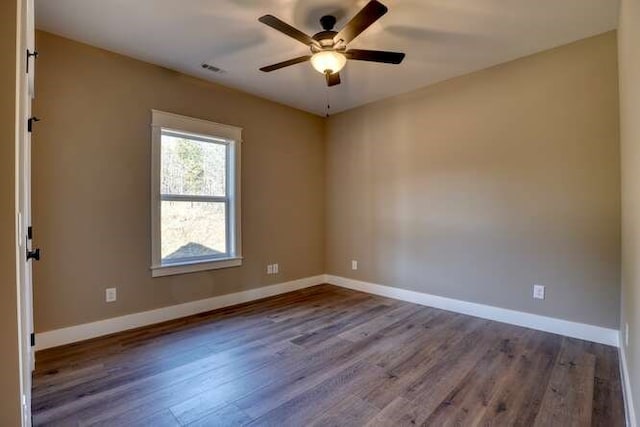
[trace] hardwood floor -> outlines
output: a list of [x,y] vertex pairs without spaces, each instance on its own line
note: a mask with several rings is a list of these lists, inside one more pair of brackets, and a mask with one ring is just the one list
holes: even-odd
[[272,425],[315,426],[485,425],[552,426],[624,426],[624,416],[617,353],[615,348],[356,292],[328,285],[323,285],[267,299],[37,353],[33,395],[34,425],[181,426]]

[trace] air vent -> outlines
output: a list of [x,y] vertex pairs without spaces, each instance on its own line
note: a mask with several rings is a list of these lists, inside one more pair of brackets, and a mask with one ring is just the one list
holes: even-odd
[[224,73],[225,71],[218,67],[205,63],[201,64],[201,66],[202,68],[210,71],[216,73]]

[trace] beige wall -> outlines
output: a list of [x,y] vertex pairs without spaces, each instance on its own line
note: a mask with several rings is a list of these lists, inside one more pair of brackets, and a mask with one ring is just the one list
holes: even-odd
[[20,424],[20,393],[17,310],[15,240],[15,153],[16,129],[15,125],[16,115],[16,68],[17,0],[0,2],[0,348],[0,426],[16,426]]
[[[43,248],[43,260],[35,266],[35,321],[39,332],[327,272],[333,274],[613,328],[619,323],[620,201],[618,135],[618,106],[615,32],[606,34],[337,115],[325,120],[268,101],[46,33],[37,34],[40,53],[35,113],[42,118],[34,137],[34,221],[37,245]],[[246,263],[240,268],[153,279],[149,272],[149,110],[154,108],[245,127],[243,151],[243,239]],[[547,299],[542,302],[531,299],[531,284],[547,284]],[[118,286],[118,303],[104,303],[104,288]],[[266,276],[265,264],[279,261],[281,275]],[[350,271],[350,259],[359,260],[359,271]]]
[[[327,273],[439,295],[617,329],[619,321],[620,209],[616,35],[611,32],[331,117],[327,129],[327,220],[326,267]],[[535,302],[531,295],[534,282],[547,285],[547,300]],[[359,260],[359,270],[351,271],[351,259]]]
[[[620,125],[622,184],[622,284],[621,350],[625,352],[635,408],[640,408],[640,317],[639,313],[640,309],[640,43],[640,3],[636,0],[622,0],[620,14],[618,47],[619,51],[620,97]],[[625,324],[629,324],[629,345],[625,345]]]
[[[33,188],[35,243],[42,248],[42,259],[34,268],[36,330],[40,332],[320,274],[324,267],[324,177],[323,119],[237,91],[191,78],[175,72],[39,31],[36,38],[39,53],[34,112],[42,119],[34,134],[33,165]],[[151,279],[150,270],[150,109],[156,109],[243,127],[242,170],[242,225],[244,266],[236,268]],[[118,301],[110,304],[104,302],[105,287],[118,287]],[[280,274],[266,276],[266,264],[279,262]]]

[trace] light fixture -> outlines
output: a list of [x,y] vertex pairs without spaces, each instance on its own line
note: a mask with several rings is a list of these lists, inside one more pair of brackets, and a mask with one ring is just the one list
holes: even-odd
[[347,59],[343,54],[332,50],[328,50],[326,51],[321,51],[314,54],[311,58],[311,63],[315,70],[323,74],[329,73],[330,75],[338,72],[345,66]]

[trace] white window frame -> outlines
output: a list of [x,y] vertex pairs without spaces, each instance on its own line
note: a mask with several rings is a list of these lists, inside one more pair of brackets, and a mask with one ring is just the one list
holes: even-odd
[[[153,277],[180,274],[238,266],[242,265],[241,226],[241,158],[242,128],[160,111],[152,109],[152,150],[151,173],[151,242],[152,250],[151,271]],[[228,255],[224,257],[162,264],[161,255],[161,203],[167,196],[161,196],[161,144],[162,130],[221,140],[227,144],[228,156],[227,190],[228,206],[227,219]],[[170,196],[177,200],[181,196]]]

